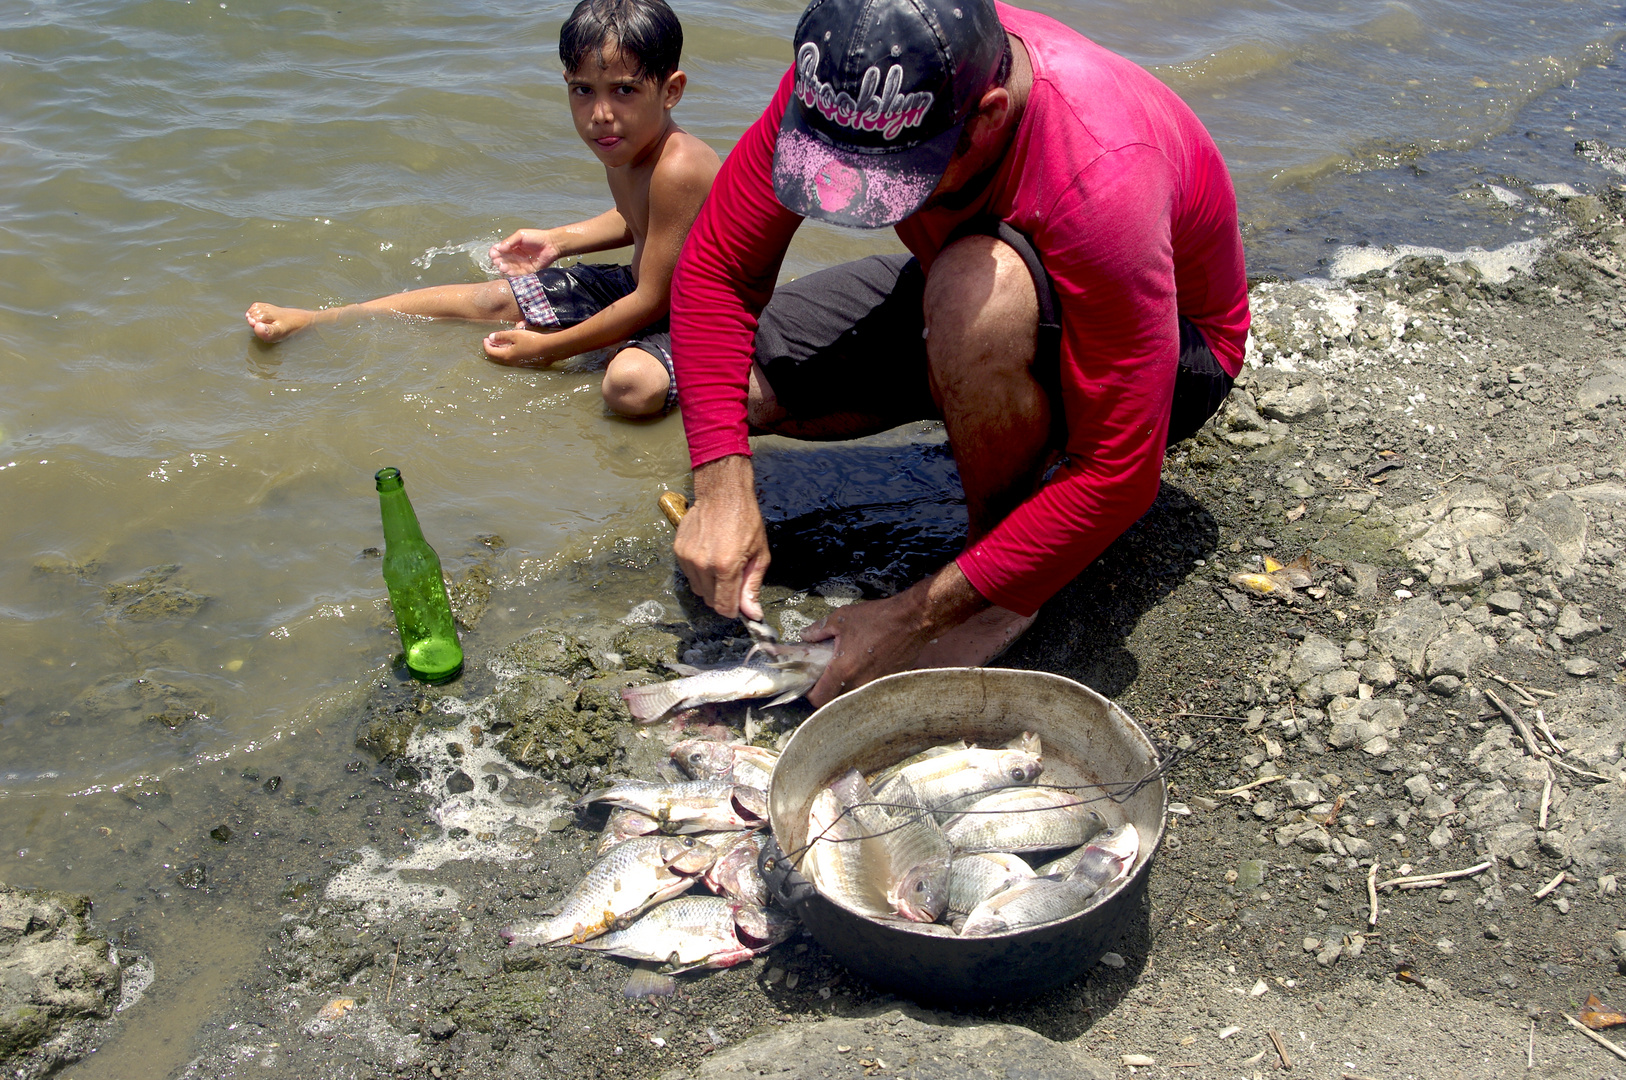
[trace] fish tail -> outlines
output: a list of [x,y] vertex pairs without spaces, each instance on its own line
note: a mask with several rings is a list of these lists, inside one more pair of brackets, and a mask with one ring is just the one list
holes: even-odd
[[642,723],[653,723],[680,707],[683,701],[682,695],[671,689],[672,684],[668,682],[626,688],[621,691],[621,695],[635,721]]

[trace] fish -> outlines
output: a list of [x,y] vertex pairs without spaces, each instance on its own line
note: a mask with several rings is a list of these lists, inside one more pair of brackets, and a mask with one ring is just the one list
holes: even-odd
[[943,824],[943,831],[958,853],[1001,852],[1023,853],[1080,846],[1107,827],[1105,822],[1079,795],[1056,788],[1026,786],[1001,789],[976,800]]
[[585,795],[572,806],[579,815],[600,802],[636,811],[655,820],[664,833],[689,833],[757,828],[765,824],[767,816],[766,794],[761,789],[717,780],[703,780],[668,783],[622,779],[603,789]]
[[1065,876],[1038,877],[1022,880],[982,902],[967,917],[959,932],[964,937],[977,937],[1016,930],[1069,917],[1087,909],[1099,898],[1104,899],[1113,887],[1128,876],[1138,854],[1138,832],[1132,824],[1127,823],[1103,835],[1087,846],[1077,866]]
[[890,791],[899,778],[906,780],[922,804],[939,815],[939,820],[945,820],[953,810],[964,808],[979,795],[1002,788],[1033,783],[1044,769],[1040,757],[1022,750],[968,748],[933,756],[903,767],[887,780],[874,788],[879,801],[890,801]]
[[809,812],[807,849],[802,854],[798,869],[822,894],[844,908],[870,918],[888,918],[893,912],[878,874],[867,873],[866,867],[879,865],[885,856],[879,849],[879,840],[863,836],[855,818],[845,812],[834,792],[826,788],[815,796]]
[[960,929],[961,937],[980,937],[1022,929],[1068,917],[1084,910],[1095,890],[1087,884],[1049,877],[1037,877],[1021,881],[982,902],[967,917]]
[[1256,597],[1280,596],[1295,602],[1299,599],[1295,590],[1312,585],[1314,580],[1308,551],[1290,563],[1282,564],[1268,556],[1264,556],[1264,572],[1246,572],[1230,574],[1228,580],[1232,585]]
[[787,939],[796,928],[796,922],[784,914],[756,905],[719,897],[679,897],[653,909],[626,928],[588,940],[572,943],[576,948],[661,964],[661,971],[670,975],[699,968],[724,968],[738,964]]
[[779,757],[778,751],[746,744],[703,739],[687,739],[674,744],[670,752],[671,760],[691,778],[725,780],[767,790],[773,768]]
[[595,855],[600,857],[618,844],[633,837],[649,835],[660,831],[660,823],[653,818],[634,810],[616,807],[611,812],[597,846]]
[[715,860],[718,851],[710,844],[693,837],[637,837],[621,843],[594,864],[580,883],[567,896],[556,913],[533,924],[513,924],[499,933],[508,945],[553,945],[582,941],[625,926],[647,909],[688,889],[696,878]]
[[802,696],[818,681],[835,654],[833,645],[826,643],[782,643],[762,624],[749,623],[756,641],[742,664],[706,669],[670,662],[666,665],[684,677],[675,680],[624,689],[620,694],[638,723],[655,723],[674,714],[706,704],[773,696],[768,705],[782,704]]
[[763,847],[764,839],[761,833],[752,832],[740,837],[730,845],[720,847],[721,853],[714,863],[701,875],[702,882],[716,894],[758,905],[767,905],[769,898],[768,887],[759,869],[758,860]]
[[1084,848],[1076,865],[1065,875],[1066,880],[1088,882],[1098,891],[1104,891],[1129,875],[1139,852],[1139,832],[1132,823],[1125,823],[1098,836]]
[[1035,872],[1021,857],[1007,853],[978,853],[955,858],[951,866],[946,913],[951,916],[966,916],[986,899],[1018,882],[1035,876]]
[[858,770],[850,769],[829,787],[857,825],[857,834],[874,842],[859,848],[865,857],[862,871],[867,878],[878,881],[892,913],[914,922],[934,922],[942,915],[948,901],[948,880],[953,851],[947,837],[919,801],[908,781],[900,775],[889,783],[887,804],[879,802]]

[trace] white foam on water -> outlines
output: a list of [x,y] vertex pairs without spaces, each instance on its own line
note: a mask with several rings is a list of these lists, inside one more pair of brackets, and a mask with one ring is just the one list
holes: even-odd
[[1330,268],[1331,277],[1339,281],[1376,270],[1385,269],[1410,256],[1441,257],[1448,263],[1466,263],[1475,266],[1487,280],[1497,283],[1507,282],[1515,273],[1527,272],[1546,248],[1548,242],[1538,238],[1514,242],[1492,251],[1471,247],[1462,251],[1450,251],[1439,248],[1405,245],[1373,247],[1344,246],[1335,251]]
[[667,617],[665,607],[658,601],[651,599],[642,602],[633,607],[620,621],[625,625],[634,626],[650,625],[664,621]]
[[122,1012],[134,1005],[141,999],[146,989],[152,985],[156,977],[155,968],[150,958],[145,956],[137,956],[125,963],[121,964],[116,947],[110,947],[109,958],[110,962],[123,968],[121,982],[120,999],[113,1011]]
[[[411,842],[406,852],[390,860],[371,848],[361,848],[359,861],[337,872],[325,890],[328,898],[359,903],[383,916],[397,911],[454,908],[461,900],[456,890],[416,878],[457,860],[509,862],[532,858],[534,841],[562,811],[567,800],[559,796],[527,808],[505,802],[502,795],[519,772],[498,749],[490,733],[494,698],[472,703],[449,697],[436,704],[443,715],[459,718],[453,726],[422,725],[409,741],[401,760],[421,774],[414,788],[435,801],[430,813],[439,828],[439,836]],[[448,781],[460,772],[474,785],[470,790],[449,794]]]

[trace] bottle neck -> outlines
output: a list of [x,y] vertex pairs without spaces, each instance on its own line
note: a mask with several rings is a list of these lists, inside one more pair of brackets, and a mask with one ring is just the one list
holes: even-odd
[[399,487],[392,491],[382,489],[379,494],[383,531],[387,543],[394,541],[423,541],[424,537],[412,506],[403,488]]

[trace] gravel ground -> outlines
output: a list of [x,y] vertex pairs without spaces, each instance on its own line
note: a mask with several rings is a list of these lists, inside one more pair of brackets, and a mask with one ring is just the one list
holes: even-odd
[[[1028,1001],[970,1012],[926,1011],[851,977],[805,936],[733,970],[683,976],[676,996],[652,1004],[623,999],[626,966],[566,950],[503,950],[499,927],[545,908],[583,874],[594,838],[560,812],[570,794],[609,772],[652,776],[673,730],[636,731],[621,718],[616,690],[668,658],[716,659],[745,645],[720,619],[665,622],[675,591],[620,626],[548,625],[484,661],[490,675],[448,690],[380,690],[360,722],[360,742],[382,755],[371,849],[335,860],[328,881],[285,896],[283,926],[261,969],[205,1029],[185,1077],[574,1076],[636,1077],[1261,1076],[1286,1068],[1315,1077],[1626,1076],[1626,1064],[1567,1024],[1591,993],[1617,1008],[1626,997],[1626,913],[1615,878],[1626,866],[1626,659],[1621,634],[1626,586],[1626,258],[1621,196],[1529,191],[1566,224],[1552,252],[1503,281],[1468,264],[1414,257],[1336,284],[1258,282],[1254,349],[1242,384],[1209,430],[1170,456],[1157,506],[1054,602],[1002,664],[1068,674],[1117,700],[1171,752],[1174,811],[1136,927],[1086,979]],[[886,591],[909,573],[901,564],[809,589],[788,581],[768,597],[791,631],[846,597]],[[797,704],[752,715],[750,734],[769,742],[807,715]],[[1238,575],[1263,573],[1267,557],[1308,571],[1257,596]],[[1368,890],[1394,877],[1471,870],[1428,888]],[[743,726],[744,708],[721,708],[687,727]],[[622,552],[627,574],[647,573],[651,558]]]

